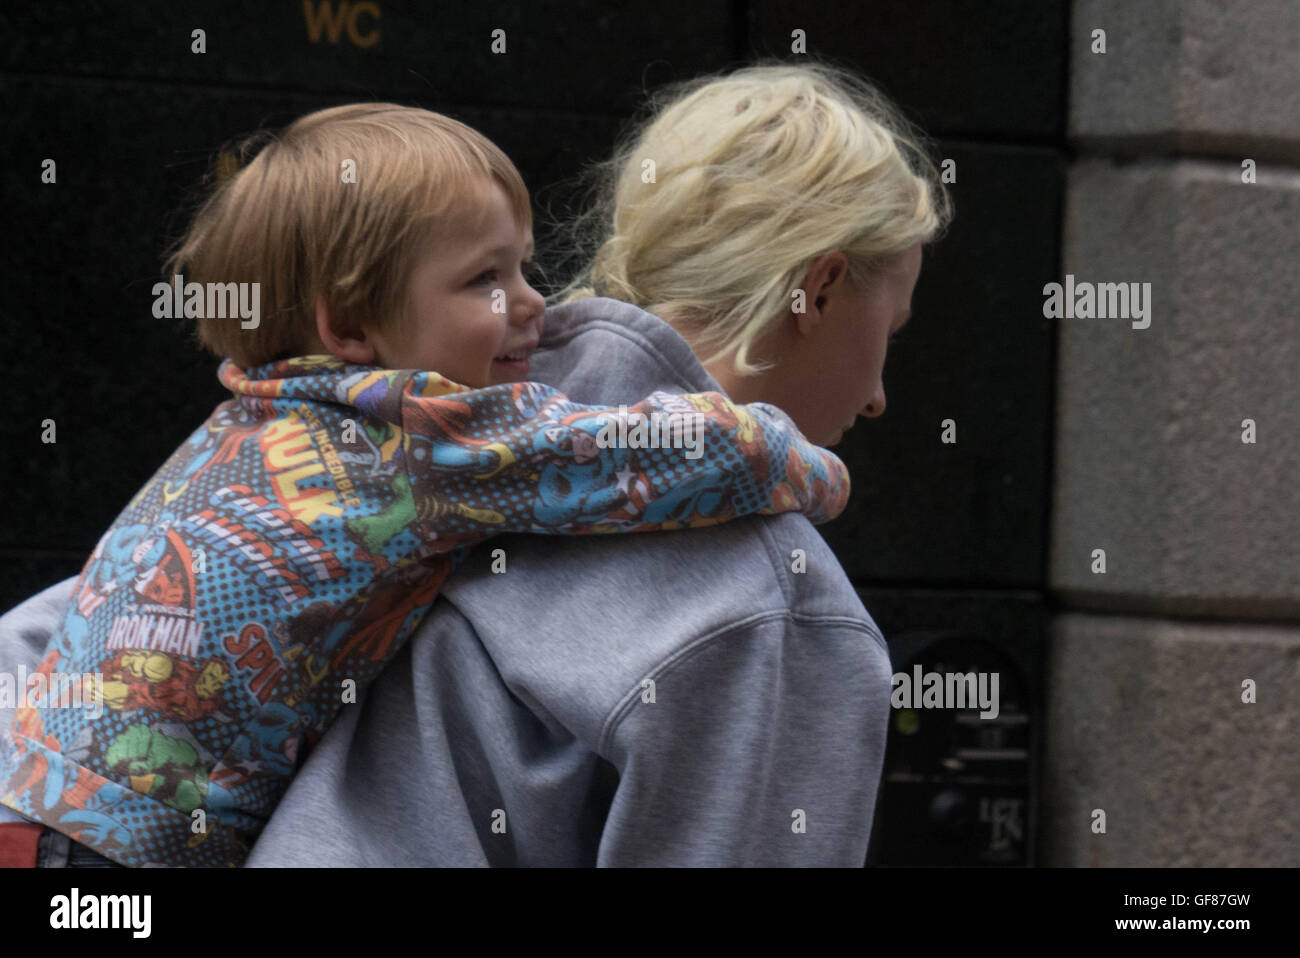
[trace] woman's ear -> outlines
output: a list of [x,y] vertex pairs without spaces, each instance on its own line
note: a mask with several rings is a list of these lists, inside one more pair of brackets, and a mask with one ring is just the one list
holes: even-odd
[[357,328],[336,332],[332,325],[328,308],[323,297],[318,295],[316,302],[316,331],[320,342],[331,355],[348,362],[360,365],[376,365],[376,351],[373,338],[368,336],[363,329]]
[[804,295],[802,312],[791,307],[798,331],[801,335],[810,335],[821,321],[830,296],[838,292],[847,275],[847,258],[842,251],[831,251],[820,256],[811,264],[802,288]]

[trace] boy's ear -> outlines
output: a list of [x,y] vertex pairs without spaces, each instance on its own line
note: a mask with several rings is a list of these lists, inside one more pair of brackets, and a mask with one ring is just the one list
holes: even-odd
[[362,365],[376,365],[376,349],[372,338],[368,336],[364,330],[359,328],[337,331],[332,327],[330,313],[323,297],[318,296],[316,303],[316,331],[320,342],[331,355],[351,363]]

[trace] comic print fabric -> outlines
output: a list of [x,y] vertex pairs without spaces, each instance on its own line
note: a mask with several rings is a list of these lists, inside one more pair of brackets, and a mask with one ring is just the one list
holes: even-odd
[[[73,601],[39,668],[47,690],[39,702],[21,702],[11,734],[0,734],[0,802],[126,865],[240,865],[307,751],[342,707],[357,697],[414,630],[467,546],[502,532],[579,535],[703,527],[748,514],[801,510],[815,522],[835,517],[847,503],[850,481],[841,460],[804,439],[783,412],[766,404],[735,405],[719,394],[654,395],[628,409],[583,406],[536,382],[468,389],[434,373],[351,365],[330,356],[306,356],[242,370],[226,360],[218,377],[232,393],[143,487],[96,546],[78,581]],[[700,424],[698,453],[638,440],[637,416]]]

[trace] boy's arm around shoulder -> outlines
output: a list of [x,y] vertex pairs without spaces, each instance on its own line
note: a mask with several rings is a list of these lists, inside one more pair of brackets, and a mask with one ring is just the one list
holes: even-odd
[[[847,504],[850,486],[847,468],[832,452],[810,443],[781,409],[764,403],[735,404],[720,393],[675,394],[655,392],[629,407],[579,404],[551,387],[527,381],[468,391],[434,372],[415,372],[399,383],[401,428],[430,447],[415,449],[410,476],[421,513],[449,514],[488,533],[588,534],[593,531],[640,531],[664,525],[664,519],[650,520],[642,513],[659,511],[671,516],[670,528],[702,527],[752,513],[771,515],[798,510],[817,523],[839,516]],[[476,500],[441,510],[437,504],[450,482],[474,480],[458,492]],[[678,451],[666,464],[639,451],[663,443]],[[629,509],[638,496],[647,500]],[[609,528],[593,528],[597,520]]]
[[600,750],[621,773],[599,847],[599,866],[816,866],[863,867],[883,762],[889,713],[891,666],[885,644],[868,615],[839,614],[831,606],[804,610],[804,603],[788,601],[786,611],[764,611],[738,620],[688,644],[633,689],[608,718]]

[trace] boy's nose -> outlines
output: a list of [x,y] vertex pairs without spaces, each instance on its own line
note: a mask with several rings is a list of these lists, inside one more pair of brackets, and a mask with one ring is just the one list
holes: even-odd
[[516,325],[525,325],[535,320],[539,330],[545,310],[545,298],[529,285],[527,291],[520,299],[516,308],[513,312],[513,317]]

